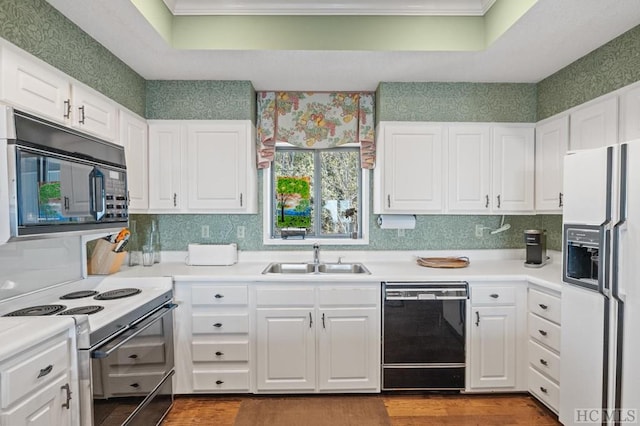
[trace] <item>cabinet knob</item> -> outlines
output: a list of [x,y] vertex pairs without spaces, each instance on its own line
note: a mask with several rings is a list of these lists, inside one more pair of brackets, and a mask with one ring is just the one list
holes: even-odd
[[141,386],[137,383],[134,383],[129,386],[137,389]]
[[499,298],[499,294],[494,293],[489,296],[494,299],[498,299]]
[[217,328],[223,327],[222,326],[223,324],[221,323],[216,323],[212,325]]
[[137,359],[138,357],[138,355],[137,354],[133,354],[128,357],[131,359]]
[[220,294],[216,294],[214,297],[217,299],[225,298],[224,297],[224,295]]
[[218,385],[220,385],[224,383],[224,381],[220,380],[216,380],[215,384],[216,383]]
[[541,335],[543,336],[547,336],[548,333],[544,330],[538,330]]
[[215,352],[216,357],[217,356],[221,356],[225,354],[224,353],[219,351]]
[[544,310],[547,310],[548,308],[548,306],[544,304],[539,304],[540,308]]
[[542,359],[539,360],[540,364],[541,364],[545,366],[548,366],[548,362],[546,360]]
[[545,388],[541,386],[540,389],[543,393],[547,394],[548,392],[549,391]]

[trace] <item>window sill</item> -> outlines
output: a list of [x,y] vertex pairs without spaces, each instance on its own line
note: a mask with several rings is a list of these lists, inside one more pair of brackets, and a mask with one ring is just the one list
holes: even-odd
[[263,240],[263,245],[282,246],[308,246],[316,243],[322,246],[334,245],[337,246],[349,246],[368,245],[369,241],[368,237],[359,239],[335,238],[318,238],[296,239],[278,239],[265,237]]

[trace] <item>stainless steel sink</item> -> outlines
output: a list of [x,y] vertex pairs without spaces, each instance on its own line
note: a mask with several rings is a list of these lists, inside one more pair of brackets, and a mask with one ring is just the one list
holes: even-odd
[[262,273],[263,274],[370,274],[370,272],[362,263],[321,263],[317,264],[311,263],[285,263],[275,262],[268,265]]
[[318,265],[318,273],[337,274],[370,274],[369,270],[361,263],[324,263]]

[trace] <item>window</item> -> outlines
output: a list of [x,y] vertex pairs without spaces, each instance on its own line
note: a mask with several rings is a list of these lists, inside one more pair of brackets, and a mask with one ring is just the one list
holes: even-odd
[[343,244],[365,244],[367,227],[366,214],[368,186],[368,174],[361,169],[359,147],[343,147],[328,149],[301,149],[287,146],[277,146],[274,160],[265,179],[265,244],[308,244],[309,239],[330,243]]

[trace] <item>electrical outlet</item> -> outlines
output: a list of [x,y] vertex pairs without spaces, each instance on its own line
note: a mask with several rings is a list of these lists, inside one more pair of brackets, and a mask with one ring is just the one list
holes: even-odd
[[245,227],[243,226],[238,226],[237,229],[237,238],[240,239],[244,239],[245,237]]
[[478,238],[482,238],[483,236],[484,225],[476,224],[475,231],[475,236]]
[[405,229],[398,229],[397,232],[398,237],[403,238],[401,237],[405,237]]
[[207,225],[202,225],[201,230],[201,237],[204,238],[209,238],[210,236],[209,226]]

